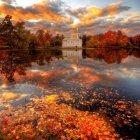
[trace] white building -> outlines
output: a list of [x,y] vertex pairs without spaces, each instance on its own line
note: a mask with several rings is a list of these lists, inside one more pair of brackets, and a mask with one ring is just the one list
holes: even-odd
[[82,39],[80,39],[78,33],[73,33],[75,34],[72,34],[70,38],[64,38],[63,40],[62,47],[67,48],[82,48]]

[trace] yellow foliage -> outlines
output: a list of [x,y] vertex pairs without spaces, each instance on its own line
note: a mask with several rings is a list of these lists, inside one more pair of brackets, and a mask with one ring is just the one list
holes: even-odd
[[58,100],[58,95],[50,95],[50,96],[46,98],[46,100],[48,103],[52,103],[56,102],[57,98]]

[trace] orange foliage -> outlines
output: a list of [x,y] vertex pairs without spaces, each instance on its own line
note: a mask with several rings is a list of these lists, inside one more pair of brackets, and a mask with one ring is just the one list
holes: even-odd
[[91,36],[87,43],[87,47],[109,47],[113,46],[113,47],[117,46],[122,47],[128,47],[130,45],[130,41],[129,37],[128,37],[125,35],[120,31],[117,32],[113,31],[107,31],[106,33],[97,35]]

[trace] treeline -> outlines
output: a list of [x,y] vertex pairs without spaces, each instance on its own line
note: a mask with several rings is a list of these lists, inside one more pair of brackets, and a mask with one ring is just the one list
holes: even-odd
[[8,15],[7,15],[1,23],[0,21],[0,45],[1,47],[5,47],[17,49],[35,49],[39,48],[56,47],[62,46],[62,41],[64,37],[63,35],[58,35],[60,34],[54,35],[53,35],[49,32],[51,31],[38,30],[34,33],[33,33],[25,28],[25,23],[23,22],[18,22],[13,25],[12,20],[11,22],[12,16]]
[[127,48],[134,47],[139,47],[140,49],[140,34],[133,37],[129,37],[124,34],[119,30],[117,31],[107,31],[107,32],[103,34],[93,35],[89,36],[83,35],[82,39],[83,41],[83,46],[85,46],[89,48],[96,47],[129,47]]
[[[25,28],[25,23],[23,22],[18,22],[13,25],[12,20],[11,22],[12,16],[8,15],[7,15],[1,23],[0,21],[0,48],[5,48],[24,49],[31,49],[46,48],[61,47],[62,45],[62,40],[64,39],[64,35],[61,35],[57,34],[57,35],[50,33],[50,31],[39,30],[34,33],[33,33]],[[88,36],[86,35],[81,36],[81,38],[83,42],[83,47],[89,48],[98,47],[129,47],[127,48],[134,47],[139,47],[140,49],[140,34],[133,37],[129,37],[124,34],[119,30],[120,31],[109,31],[103,34],[93,35]]]

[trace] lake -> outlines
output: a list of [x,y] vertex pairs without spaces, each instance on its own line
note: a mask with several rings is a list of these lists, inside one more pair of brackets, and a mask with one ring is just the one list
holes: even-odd
[[119,49],[101,48],[99,49],[87,49],[71,50],[67,49],[39,50],[30,51],[24,50],[16,51],[0,51],[0,116],[0,126],[3,137],[7,136],[14,139],[14,138],[21,139],[19,138],[29,139],[33,138],[42,139],[90,139],[88,140],[95,139],[140,139],[140,50],[132,49]]

